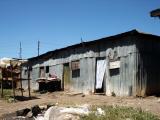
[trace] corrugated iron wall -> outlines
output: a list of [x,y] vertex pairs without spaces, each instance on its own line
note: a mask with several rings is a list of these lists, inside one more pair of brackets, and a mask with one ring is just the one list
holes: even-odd
[[28,89],[28,85],[27,74],[27,68],[26,67],[22,67],[22,74],[21,72],[23,80],[22,81],[22,88],[24,89]]
[[[55,75],[62,81],[63,79],[63,64],[61,64],[57,65],[49,66],[49,72],[51,75]],[[61,82],[61,87],[63,83]]]
[[121,59],[121,68],[120,72],[121,76],[120,74],[121,83],[120,96],[130,96],[134,94],[135,93],[136,85],[135,87],[136,78],[135,78],[137,70],[136,72],[136,52],[134,52],[129,54],[127,55],[129,56],[123,57]]
[[159,48],[160,50],[160,45],[159,41],[156,40],[158,39],[151,40],[151,38],[143,38],[141,35],[140,39],[142,40],[137,42],[137,47],[139,51],[137,55],[138,61],[138,73],[137,90],[137,94],[138,96],[142,96],[151,95],[160,94],[160,69],[159,71],[160,65],[160,53]]
[[[39,66],[49,66],[50,72],[56,74],[63,82],[63,64],[67,63],[71,64],[72,61],[79,60],[80,64],[80,76],[72,78],[72,70],[70,73],[70,90],[74,90],[74,91],[86,93],[86,94],[95,92],[94,89],[95,89],[96,67],[96,59],[100,57],[105,57],[107,64],[106,75],[105,84],[105,88],[106,95],[111,95],[113,91],[117,96],[128,96],[132,95],[136,96],[143,96],[147,94],[158,93],[160,90],[160,74],[159,70],[160,64],[160,55],[159,51],[160,45],[155,42],[147,42],[145,38],[142,37],[140,38],[136,36],[134,37],[125,37],[120,40],[114,41],[106,41],[102,43],[93,44],[86,46],[85,45],[74,49],[69,49],[65,51],[61,51],[51,58],[47,60],[42,59],[31,64],[32,68],[32,76],[31,74],[32,82],[32,88],[36,87],[35,86],[35,81],[39,76]],[[109,65],[111,61],[117,60],[118,58],[120,61],[119,75],[115,76],[110,76],[110,72]],[[26,82],[23,83],[26,84]]]
[[[111,95],[113,93],[117,96],[127,96],[134,95],[136,91],[136,79],[137,81],[136,75],[137,71],[136,66],[136,52],[131,52],[124,56],[119,56],[120,62],[119,74],[114,76],[110,76],[110,72],[109,68],[106,72],[107,72],[106,84],[107,88],[106,89],[106,93],[107,95]],[[110,59],[107,59],[108,65],[108,67],[110,63]],[[118,52],[123,52],[124,49],[123,48]],[[132,47],[131,46],[128,46],[128,47]],[[136,46],[132,46],[133,47],[135,47]]]
[[71,90],[79,92],[82,92],[88,94],[93,92],[94,91],[95,73],[95,58],[83,58],[85,59],[80,59],[80,76],[75,78],[72,78],[72,73],[71,71],[70,86]]
[[[36,81],[39,77],[39,68],[35,67],[37,68],[32,68],[32,70],[30,70],[30,80],[31,78],[30,82],[30,86],[32,90],[38,90],[39,86],[37,82]],[[24,89],[28,89],[28,72],[27,67],[23,67],[22,72],[22,77],[24,80],[22,82],[22,88]]]
[[39,86],[37,82],[36,81],[39,77],[39,70],[40,72],[39,68],[32,68],[32,71],[30,75],[31,81],[31,89],[36,90],[40,89],[39,88]]
[[[79,60],[80,62],[80,77],[74,78],[70,78],[70,89],[78,92],[89,93],[93,93],[95,88],[95,82],[96,62],[96,58],[101,57],[105,57],[108,64],[109,64],[110,60],[110,58],[108,59],[109,55],[111,57],[114,56],[115,51],[116,53],[118,58],[120,58],[120,64],[121,62],[120,69],[120,74],[118,80],[115,80],[118,78],[110,78],[109,70],[107,68],[106,73],[106,79],[105,81],[106,85],[106,89],[105,91],[107,95],[111,94],[111,92],[115,92],[117,96],[122,95],[130,95],[134,89],[135,72],[135,61],[134,63],[136,47],[135,46],[129,37],[125,37],[125,38],[119,41],[113,41],[115,42],[109,41],[104,42],[106,43],[100,43],[95,45],[91,44],[90,46],[86,47],[84,47],[84,46],[66,51],[57,53],[56,56],[47,60],[40,60],[31,64],[32,68],[32,76],[31,74],[32,82],[32,88],[35,88],[35,84],[36,84],[35,80],[39,77],[39,67],[42,66],[49,66],[50,71],[51,75],[52,73],[56,74],[59,78],[63,80],[63,64],[66,63],[70,63],[75,60]],[[72,76],[72,72],[70,72],[70,76]],[[115,79],[113,80],[110,79]],[[37,89],[37,84],[36,87]]]

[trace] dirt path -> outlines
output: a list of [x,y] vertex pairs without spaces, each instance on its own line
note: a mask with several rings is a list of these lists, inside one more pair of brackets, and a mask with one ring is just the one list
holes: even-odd
[[149,111],[160,116],[160,98],[154,97],[141,98],[131,97],[109,97],[101,95],[88,95],[84,96],[80,95],[68,95],[64,92],[53,92],[55,93],[38,94],[36,95],[37,99],[30,100],[21,102],[11,103],[7,103],[6,101],[0,100],[0,116],[3,114],[14,112],[17,110],[29,107],[29,108],[35,105],[52,104],[56,104],[65,106],[72,105],[79,105],[83,104],[96,105],[116,105],[125,106],[129,106],[137,108],[141,108],[146,111]]

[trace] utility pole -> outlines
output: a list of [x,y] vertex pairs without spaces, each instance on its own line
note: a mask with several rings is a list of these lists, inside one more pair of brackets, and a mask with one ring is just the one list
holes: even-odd
[[84,46],[84,42],[81,36],[81,42],[83,48]]
[[83,40],[81,36],[81,43],[83,43]]
[[19,55],[19,59],[22,59],[22,49],[21,42],[20,42]]
[[31,98],[30,85],[30,68],[31,70],[30,66],[27,66],[28,76],[28,86],[29,98]]
[[20,81],[21,93],[21,94],[23,98],[23,94],[22,83],[22,50],[21,41],[20,43],[20,47],[19,51],[20,49],[19,54],[19,60],[21,61],[20,66]]
[[40,41],[38,39],[38,55],[39,57],[40,45]]

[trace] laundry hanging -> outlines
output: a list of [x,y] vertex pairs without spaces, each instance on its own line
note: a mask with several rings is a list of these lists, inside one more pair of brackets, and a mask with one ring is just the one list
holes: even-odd
[[102,87],[104,77],[106,68],[106,60],[99,60],[97,61],[97,65],[96,78],[96,89],[101,89]]

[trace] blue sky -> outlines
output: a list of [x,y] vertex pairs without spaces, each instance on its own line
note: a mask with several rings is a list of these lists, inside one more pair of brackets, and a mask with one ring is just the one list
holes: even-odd
[[12,57],[16,58],[19,57],[19,43],[22,42],[22,58],[29,58],[37,55],[37,41],[40,41],[40,54],[53,50],[75,44],[80,42],[82,37],[83,41],[88,41],[93,40],[104,37],[117,34],[128,31],[134,29],[144,32],[160,35],[160,19],[152,18],[149,16],[149,12],[160,7],[160,0],[0,0],[0,57]]

